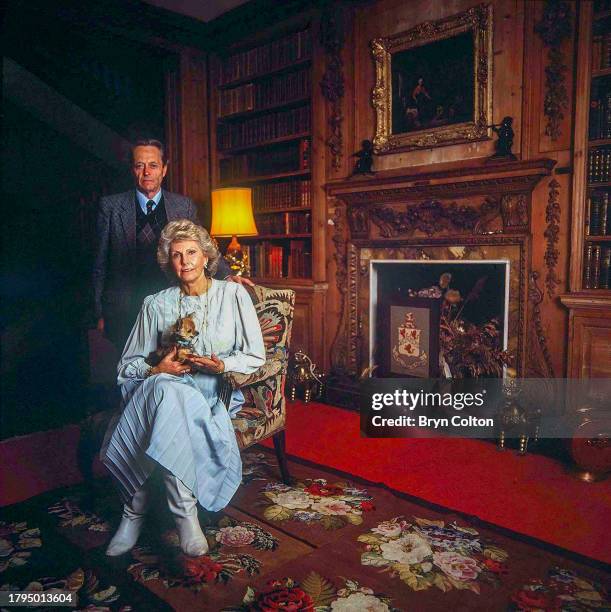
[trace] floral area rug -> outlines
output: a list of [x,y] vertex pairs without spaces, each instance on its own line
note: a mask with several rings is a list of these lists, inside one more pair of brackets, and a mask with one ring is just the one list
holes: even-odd
[[137,547],[120,558],[106,558],[104,550],[120,518],[121,505],[109,480],[48,493],[0,511],[0,589],[68,590],[75,594],[75,610],[124,611],[267,611],[276,610],[321,612],[474,610],[576,612],[611,609],[608,596],[609,576],[599,564],[544,547],[465,517],[398,494],[386,488],[332,472],[327,468],[290,461],[291,485],[280,483],[273,453],[258,448],[244,454],[244,481],[230,506],[220,513],[201,513],[200,519],[210,546],[209,554],[194,559],[182,555],[161,487],[153,487],[153,508]]

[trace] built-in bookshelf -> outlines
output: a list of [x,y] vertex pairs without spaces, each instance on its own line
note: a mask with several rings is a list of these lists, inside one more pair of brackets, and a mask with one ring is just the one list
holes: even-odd
[[574,192],[575,202],[573,229],[575,236],[574,244],[579,246],[579,252],[574,258],[572,269],[572,291],[611,293],[611,176],[611,0],[598,0],[594,2],[586,2],[581,5],[580,34],[580,51],[583,61],[578,62],[580,72],[578,78],[587,97],[577,95],[578,114],[581,119],[576,119]]
[[312,279],[312,242],[313,238],[311,157],[312,153],[312,43],[310,27],[302,28],[249,48],[229,51],[218,57],[213,73],[215,104],[215,186],[250,186],[253,191],[253,207],[259,236],[239,239],[249,258],[252,277],[260,281],[283,279],[288,281]]
[[574,132],[570,274],[570,292],[561,296],[561,301],[569,310],[569,343],[567,349],[567,377],[574,378],[607,377],[611,374],[611,280],[611,212],[609,204],[611,183],[611,0],[583,0],[576,5],[579,22],[577,41],[577,60]]

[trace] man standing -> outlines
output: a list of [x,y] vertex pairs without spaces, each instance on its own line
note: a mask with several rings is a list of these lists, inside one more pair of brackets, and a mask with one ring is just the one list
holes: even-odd
[[[101,198],[96,225],[96,247],[93,274],[94,299],[98,330],[104,333],[121,350],[133,325],[144,298],[168,286],[168,280],[161,271],[156,260],[157,243],[162,229],[169,221],[184,218],[197,222],[197,210],[191,199],[160,189],[168,168],[163,144],[155,139],[138,140],[132,147],[131,166],[135,184],[134,190]],[[215,278],[222,279],[229,277],[231,271],[227,263],[221,258]]]

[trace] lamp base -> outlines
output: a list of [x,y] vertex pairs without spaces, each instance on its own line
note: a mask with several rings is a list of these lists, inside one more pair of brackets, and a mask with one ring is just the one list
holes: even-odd
[[243,251],[242,247],[239,243],[236,235],[233,235],[230,244],[228,245],[225,257],[232,271],[235,276],[249,276],[250,272],[249,259],[247,253]]

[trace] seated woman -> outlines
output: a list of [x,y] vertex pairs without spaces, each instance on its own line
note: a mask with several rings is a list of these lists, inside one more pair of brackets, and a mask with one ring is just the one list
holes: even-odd
[[[265,351],[259,323],[249,295],[240,284],[212,279],[220,254],[205,229],[186,219],[169,222],[161,234],[157,256],[160,266],[177,279],[179,284],[146,298],[126,344],[118,366],[118,381],[123,396],[122,410],[109,425],[101,452],[101,459],[116,480],[125,503],[121,522],[105,553],[110,556],[122,555],[134,546],[140,534],[147,505],[146,481],[156,467],[160,467],[166,487],[169,508],[174,515],[182,550],[188,555],[197,556],[207,553],[208,546],[197,517],[197,500],[206,509],[217,512],[228,504],[241,481],[241,461],[231,418],[244,401],[240,391],[234,391],[227,407],[219,398],[219,385],[222,372],[252,373],[265,362]],[[178,319],[188,315],[195,320],[197,334],[192,352],[183,363],[177,359],[175,347],[153,368],[144,360],[161,345],[167,345],[170,331]]]

